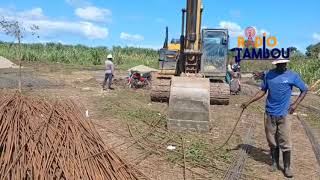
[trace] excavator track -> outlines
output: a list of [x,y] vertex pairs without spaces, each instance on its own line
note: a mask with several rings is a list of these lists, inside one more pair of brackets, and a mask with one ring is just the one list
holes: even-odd
[[[156,102],[169,102],[170,93],[171,85],[171,79],[156,79],[152,82],[151,95],[151,101]],[[227,105],[229,104],[230,94],[230,88],[228,84],[222,83],[210,83],[210,104],[213,105]]]
[[230,94],[230,88],[228,84],[224,83],[210,83],[210,104],[213,105],[227,105],[229,104]]
[[169,78],[165,78],[167,79],[157,79],[153,80],[151,90],[151,101],[156,102],[169,102],[170,93],[171,83],[171,79]]

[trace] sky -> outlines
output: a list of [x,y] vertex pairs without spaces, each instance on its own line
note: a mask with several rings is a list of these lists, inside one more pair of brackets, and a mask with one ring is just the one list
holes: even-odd
[[[111,47],[115,45],[144,47],[157,49],[161,47],[163,43],[165,34],[165,27],[168,26],[170,38],[179,38],[181,29],[181,9],[186,6],[186,0],[49,0],[0,0],[0,18],[4,18],[10,20],[18,20],[26,30],[25,36],[22,42],[33,43],[59,42],[63,44],[81,44],[93,47],[98,46],[106,46]],[[244,34],[245,28],[250,26],[255,27],[258,34],[265,32],[271,36],[276,36],[279,43],[278,47],[284,48],[292,46],[296,47],[303,52],[307,46],[320,42],[320,0],[288,1],[270,0],[266,1],[250,0],[241,1],[237,0],[203,0],[204,11],[202,27],[211,28],[228,28],[230,37],[230,47],[236,46],[237,36]],[[29,28],[33,24],[39,27],[37,34],[39,38],[31,35]],[[0,31],[0,41],[14,41],[14,38],[8,36]]]

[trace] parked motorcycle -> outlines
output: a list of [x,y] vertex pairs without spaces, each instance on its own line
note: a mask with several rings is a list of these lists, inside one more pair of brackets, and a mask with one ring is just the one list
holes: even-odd
[[151,74],[149,73],[142,74],[138,72],[131,72],[131,73],[128,79],[128,84],[130,88],[138,89],[139,88],[150,88],[151,86]]

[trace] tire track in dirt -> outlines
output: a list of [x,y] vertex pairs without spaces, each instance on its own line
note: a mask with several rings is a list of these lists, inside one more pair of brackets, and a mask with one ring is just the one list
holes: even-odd
[[[269,171],[269,166],[271,163],[268,153],[267,143],[265,138],[263,120],[263,114],[253,113],[247,112],[237,130],[236,136],[233,139],[229,146],[233,147],[238,145],[235,140],[237,136],[244,137],[248,127],[248,123],[256,119],[256,127],[253,139],[255,144],[252,148],[251,153],[248,158],[244,172],[246,174],[252,175],[252,178],[248,177],[243,177],[243,179],[257,179],[255,177],[260,177],[264,179],[285,179],[281,171],[271,174]],[[63,94],[64,96],[68,93],[73,96],[81,97],[81,101],[84,102],[91,115],[98,113],[102,113],[101,116],[93,116],[94,121],[98,124],[98,129],[102,137],[107,141],[110,146],[118,145],[118,143],[127,142],[131,140],[126,137],[117,135],[109,130],[114,130],[126,136],[126,129],[123,129],[122,125],[118,120],[108,118],[106,114],[100,109],[96,107],[100,107],[93,98],[93,94],[98,93],[99,92],[83,92],[79,89],[70,88],[70,89],[50,91],[53,94]],[[295,118],[293,118],[293,158],[293,168],[295,175],[295,179],[319,179],[317,172],[316,159],[312,151],[311,145],[299,121]],[[137,166],[153,179],[183,179],[181,167],[168,163],[166,159],[152,155],[141,162]],[[244,98],[249,98],[246,96],[231,97],[237,100],[237,102],[234,101],[231,105],[222,107],[212,106],[213,124],[219,131],[223,140],[224,134],[230,132],[228,131],[233,124],[234,119],[232,114],[237,114],[239,106],[234,106],[234,103],[244,102]],[[129,161],[134,160],[137,154],[141,153],[140,149],[132,148],[129,149],[125,146],[120,148],[115,148],[115,151]],[[187,177],[191,179],[199,179],[199,177],[192,177],[192,173],[187,173]],[[249,86],[247,95],[252,96],[254,92]],[[208,173],[205,171],[199,170],[199,172]],[[263,104],[261,100],[260,105]]]
[[297,117],[301,123],[305,130],[305,132],[309,139],[313,149],[315,155],[319,166],[320,166],[320,146],[319,142],[316,138],[311,128],[307,122],[302,118],[298,115],[297,116]]
[[[313,152],[312,145],[310,144],[308,136],[305,134],[304,129],[300,122],[297,118],[293,116],[289,116],[288,119],[292,121],[292,138],[293,142],[292,159],[292,165],[295,179],[308,179],[315,180],[319,179],[319,167],[317,163],[315,155]],[[253,174],[262,178],[271,179],[285,179],[281,170],[273,173],[269,172],[271,161],[269,154],[269,147],[268,147],[264,132],[263,116],[261,116],[261,121],[257,120],[255,136],[255,146],[251,152],[245,172],[249,174]],[[282,168],[282,158],[280,155],[280,163]]]
[[245,164],[248,156],[248,152],[249,154],[252,146],[253,146],[253,142],[252,138],[254,130],[254,123],[253,121],[248,129],[248,131],[244,141],[244,145],[241,148],[238,159],[231,165],[229,169],[226,173],[224,177],[225,180],[231,180],[240,179],[243,173],[243,168],[244,170]]

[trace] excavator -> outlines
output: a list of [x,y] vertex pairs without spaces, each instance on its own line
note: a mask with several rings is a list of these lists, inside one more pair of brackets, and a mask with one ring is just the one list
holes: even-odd
[[168,43],[168,27],[166,30],[166,39],[163,47],[159,52],[160,56],[159,60],[160,70],[156,77],[152,82],[151,95],[151,100],[158,102],[169,102],[169,108],[167,126],[169,130],[173,130],[180,131],[189,130],[201,132],[208,132],[210,129],[210,105],[228,105],[230,96],[230,87],[225,81],[227,65],[229,38],[227,29],[219,29],[201,28],[202,21],[203,7],[202,0],[186,0],[186,8],[182,9],[182,16],[181,35],[179,40]]

